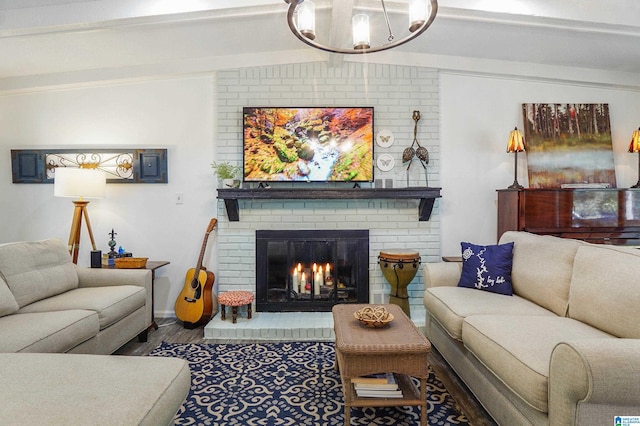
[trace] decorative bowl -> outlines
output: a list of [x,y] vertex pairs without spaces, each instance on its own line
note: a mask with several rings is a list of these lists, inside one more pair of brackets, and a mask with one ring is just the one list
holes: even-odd
[[359,322],[367,327],[374,328],[379,328],[387,326],[395,317],[390,313],[382,306],[365,306],[365,307],[355,312],[354,311],[354,316]]
[[124,257],[122,258],[118,258],[114,259],[115,267],[121,269],[138,269],[145,268],[148,258],[128,257]]

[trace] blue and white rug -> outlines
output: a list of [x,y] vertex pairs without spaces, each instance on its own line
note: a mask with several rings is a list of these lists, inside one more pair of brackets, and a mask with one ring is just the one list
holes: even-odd
[[[334,344],[325,342],[260,343],[244,344],[177,344],[164,342],[152,352],[150,356],[179,357],[188,361],[191,369],[192,381],[190,393],[178,413],[175,425],[245,425],[268,426],[274,425],[295,426],[344,425],[343,396],[339,374],[334,368]],[[429,425],[468,425],[468,419],[455,408],[455,401],[430,369],[427,394]],[[419,425],[419,407],[393,407],[389,408],[352,408],[351,415],[351,425],[385,425],[402,426]]]

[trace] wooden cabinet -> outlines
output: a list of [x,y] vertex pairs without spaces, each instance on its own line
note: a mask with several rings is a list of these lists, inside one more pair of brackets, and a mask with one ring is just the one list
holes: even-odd
[[498,239],[506,230],[519,230],[540,234],[579,239],[594,243],[621,245],[640,245],[640,189],[544,189],[498,190]]

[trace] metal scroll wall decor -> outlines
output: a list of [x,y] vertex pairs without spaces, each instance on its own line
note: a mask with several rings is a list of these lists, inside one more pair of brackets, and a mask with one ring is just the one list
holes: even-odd
[[[425,147],[421,146],[417,138],[417,132],[418,122],[421,118],[420,111],[415,110],[413,113],[412,117],[414,121],[414,138],[411,146],[404,149],[402,157],[404,163],[408,163],[407,170],[407,187],[409,184],[409,170],[412,164],[413,160],[416,156],[425,170],[425,184],[428,186],[427,164],[429,163],[429,152]],[[417,145],[417,149],[413,148]]]
[[85,150],[63,149],[55,150],[11,150],[13,183],[53,183],[56,169],[60,167],[85,168],[92,168],[102,170],[107,176],[107,183],[167,183],[167,149],[161,149],[91,149]]

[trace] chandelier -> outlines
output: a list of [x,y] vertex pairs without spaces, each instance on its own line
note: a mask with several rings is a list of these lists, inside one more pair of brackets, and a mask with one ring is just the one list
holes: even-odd
[[[363,11],[358,11],[351,17],[351,31],[353,38],[352,48],[336,47],[316,40],[316,10],[314,0],[283,0],[289,5],[287,19],[289,27],[296,37],[308,45],[321,50],[333,53],[352,54],[358,54],[371,53],[391,49],[406,43],[422,34],[432,23],[436,16],[438,7],[437,0],[408,0],[408,32],[400,38],[396,38],[392,30],[391,21],[384,0],[380,0],[381,6],[381,11],[375,12],[384,16],[384,24],[387,29],[386,42],[371,47],[370,20],[370,14]],[[334,12],[331,18],[334,23],[339,20],[340,12]],[[347,0],[333,0],[334,5],[343,2],[343,4],[352,3]],[[328,36],[332,43],[337,43],[335,35]],[[331,28],[334,34],[339,31],[335,28]]]

